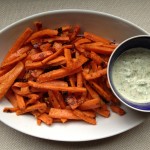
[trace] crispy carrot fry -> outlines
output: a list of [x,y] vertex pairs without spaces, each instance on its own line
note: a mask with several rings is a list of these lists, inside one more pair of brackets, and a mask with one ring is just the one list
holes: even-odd
[[77,87],[83,87],[83,77],[81,72],[77,73]]
[[49,114],[50,117],[54,118],[63,119],[61,118],[66,119],[67,119],[80,120],[78,119],[80,118],[75,115],[74,114],[72,110],[65,109],[51,108]]
[[6,96],[6,97],[13,106],[16,107],[18,106],[17,103],[15,95],[11,89],[9,89],[5,96]]
[[87,90],[90,94],[93,99],[95,99],[95,98],[100,100],[101,105],[105,104],[104,103],[100,96],[98,95],[96,91],[94,91],[94,90],[90,85],[85,82],[84,81],[84,86],[85,86]]
[[115,50],[113,48],[100,46],[95,45],[95,46],[91,44],[92,45],[87,44],[89,45],[85,45],[85,50],[92,51],[97,52],[95,53],[102,54],[109,55]]
[[0,70],[0,77],[4,75],[11,70],[13,66],[11,66],[1,69]]
[[21,72],[22,71],[24,67],[22,63],[23,62],[19,62],[10,72],[11,73],[10,77],[9,75],[7,79],[5,79],[2,83],[1,81],[0,88],[0,99],[4,96],[15,80]]
[[25,52],[24,54],[23,54],[15,59],[11,61],[4,63],[3,64],[0,68],[5,68],[18,62],[25,58],[27,55]]
[[18,49],[22,48],[21,47],[25,42],[28,38],[33,32],[31,28],[27,28],[19,37],[13,45],[12,48],[11,47],[4,59],[2,63],[2,64],[6,62],[7,58],[13,53],[15,53]]
[[125,111],[121,108],[118,106],[114,105],[110,105],[111,110],[116,113],[122,116],[123,115],[125,114]]
[[58,101],[58,103],[59,103],[61,108],[64,109],[66,108],[66,104],[62,95],[59,91],[53,91],[53,92],[56,97]]
[[25,109],[26,105],[25,104],[24,98],[21,96],[17,94],[15,94],[16,100],[17,100],[17,104],[20,109],[21,110]]
[[58,86],[46,85],[44,84],[31,81],[28,81],[28,83],[29,85],[38,89],[50,90],[67,91],[72,93],[81,92],[86,92],[86,89],[85,88],[75,87],[65,87],[61,86],[63,87]]
[[64,56],[58,56],[58,57],[54,59],[49,61],[48,63],[47,61],[47,65],[52,65],[57,63],[64,62],[65,65],[66,61],[66,60]]
[[39,119],[45,123],[45,124],[50,125],[53,123],[53,119],[48,115],[45,113],[41,114],[38,118]]
[[91,84],[95,89],[105,100],[110,101],[111,101],[111,97],[106,91],[105,92],[103,88],[93,81],[90,82]]
[[92,118],[85,115],[82,111],[78,110],[74,110],[73,113],[78,117],[86,122],[91,124],[96,125],[96,120]]
[[69,42],[70,40],[71,39],[67,36],[56,36],[52,38],[48,38],[45,40],[43,41],[49,42],[50,42],[50,43],[55,41],[60,42]]
[[53,80],[48,82],[44,82],[41,84],[46,85],[57,86],[64,87],[68,87],[68,83],[64,81],[60,80]]
[[25,68],[29,70],[30,69],[36,69],[44,67],[43,66],[42,62],[40,61],[38,62],[26,61],[25,66]]
[[107,118],[110,116],[110,111],[109,110],[105,110],[100,108],[95,108],[95,110],[94,108],[95,112],[104,117]]
[[107,69],[105,68],[106,69],[98,70],[95,72],[87,74],[88,73],[83,72],[83,75],[86,80],[90,80],[95,79],[107,74]]
[[89,117],[94,118],[96,117],[96,113],[92,110],[85,110],[87,111],[82,111],[85,115]]
[[48,72],[41,75],[37,78],[37,81],[40,82],[44,82],[53,80],[65,77],[76,73],[81,71],[82,68],[80,66],[79,68],[75,69],[77,68],[74,69],[73,67],[73,70],[68,70],[64,68],[59,69]]
[[58,31],[57,30],[45,29],[43,30],[41,30],[34,33],[27,39],[26,43],[28,43],[32,40],[38,38],[45,37],[43,36],[48,36],[52,37],[57,35],[58,33]]
[[90,58],[96,62],[98,64],[96,65],[100,65],[103,61],[104,63],[104,61],[99,55],[92,51],[91,50],[90,57]]
[[70,68],[72,67],[72,63],[73,63],[70,49],[64,49],[64,54],[66,61],[66,65],[69,69]]
[[12,107],[5,107],[3,110],[3,112],[8,112],[6,113],[10,112],[9,113],[15,112],[19,109],[15,107],[11,108]]
[[93,41],[98,42],[103,42],[105,44],[109,44],[110,42],[110,41],[106,39],[96,35],[88,32],[84,32],[84,37]]
[[53,54],[51,51],[45,51],[43,52],[42,52],[32,55],[31,58],[32,61],[40,61],[44,59]]
[[82,110],[87,110],[101,107],[101,104],[100,99],[90,99],[92,100],[88,100],[84,102],[84,103],[79,106],[79,109]]
[[52,93],[54,92],[49,90],[48,92],[49,98],[49,100],[54,108],[60,108],[60,104],[59,104],[57,99],[55,95],[55,93]]
[[47,107],[45,103],[40,103],[30,106],[29,105],[26,109],[22,110],[19,110],[15,113],[18,115],[24,114],[30,112],[32,112],[36,110],[46,110]]
[[42,64],[45,64],[51,60],[59,56],[63,51],[63,49],[59,49],[59,50],[52,55],[51,55],[43,60],[42,59]]
[[92,41],[86,38],[82,38],[78,40],[74,43],[75,45],[76,46],[87,43],[90,43]]
[[18,57],[19,57],[24,53],[28,52],[31,48],[30,46],[27,46],[23,47],[18,50],[14,53],[13,53],[5,60],[8,61],[9,61],[9,62],[17,58]]

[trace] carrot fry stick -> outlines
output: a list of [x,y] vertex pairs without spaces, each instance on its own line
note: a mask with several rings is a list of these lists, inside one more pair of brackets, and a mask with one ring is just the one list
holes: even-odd
[[38,38],[40,38],[44,36],[48,36],[52,37],[57,35],[58,33],[58,31],[57,30],[45,29],[43,30],[41,30],[34,33],[27,39],[26,43],[28,43],[32,40]]
[[49,98],[49,100],[54,108],[60,108],[60,104],[59,104],[55,95],[56,94],[52,93],[54,92],[49,90],[48,92]]
[[82,111],[78,110],[74,110],[73,113],[78,117],[86,122],[91,124],[96,125],[96,120],[92,118],[85,115]]
[[15,94],[17,102],[18,107],[22,110],[25,109],[26,105],[25,104],[24,98],[21,96],[17,94]]
[[62,119],[67,119],[80,120],[78,119],[80,118],[75,115],[74,114],[72,110],[65,109],[51,108],[49,114],[49,116],[52,118],[56,118],[61,119],[64,118]]
[[90,57],[93,61],[94,60],[95,63],[96,61],[97,65],[99,65],[103,62],[105,61],[99,56],[99,55],[92,51],[91,50]]
[[110,105],[111,110],[116,113],[122,116],[123,115],[125,114],[125,111],[121,108],[118,106],[114,105]]
[[72,60],[71,53],[70,49],[64,49],[64,54],[66,61],[66,65],[69,69],[70,68],[72,67],[72,62],[73,64]]
[[43,67],[43,65],[41,61],[38,62],[26,61],[25,66],[25,68],[29,70],[30,69],[37,69]]
[[9,113],[15,112],[19,109],[15,107],[11,108],[9,107],[5,107],[3,110],[3,112],[8,112],[6,113],[10,112]]
[[18,115],[24,114],[25,113],[32,112],[36,110],[46,110],[47,107],[45,103],[40,103],[30,106],[29,105],[26,109],[22,110],[19,110],[15,113]]
[[98,42],[103,42],[105,44],[109,44],[110,42],[110,41],[106,39],[96,35],[88,32],[84,32],[84,37],[93,41]]
[[64,109],[66,108],[66,104],[62,95],[59,91],[53,91],[53,92],[56,97],[58,101],[58,103],[59,103],[61,108]]
[[63,26],[62,29],[63,33],[64,31],[68,31],[72,28],[71,27],[70,25],[65,25],[67,26]]
[[44,59],[53,54],[51,51],[45,51],[43,52],[42,52],[32,55],[31,58],[32,61],[40,61]]
[[77,87],[83,87],[83,77],[81,72],[77,73]]
[[82,110],[87,110],[101,107],[101,103],[99,99],[90,99],[92,100],[88,100],[84,102],[84,103],[79,106],[79,109]]
[[95,53],[102,54],[109,55],[115,50],[113,48],[100,46],[94,45],[90,44],[92,45],[88,44],[90,45],[85,45],[85,50],[92,51],[97,52]]
[[13,53],[15,53],[18,49],[22,48],[21,47],[25,42],[28,38],[33,32],[31,28],[27,28],[19,37],[8,52],[3,61],[2,64],[5,63],[6,59]]
[[6,96],[6,97],[13,106],[16,107],[18,106],[17,103],[15,95],[11,89],[9,89],[5,96]]
[[15,59],[11,61],[4,63],[3,64],[0,68],[5,68],[18,62],[25,58],[27,55],[25,52],[24,54],[23,54]]
[[59,49],[58,51],[48,57],[43,60],[42,59],[42,64],[45,64],[51,60],[59,56],[63,51],[63,49]]
[[98,94],[90,85],[85,82],[84,81],[84,85],[89,93],[90,93],[90,94],[93,99],[97,98],[95,99],[99,99],[101,104],[104,104],[103,100],[101,98]]
[[100,115],[106,118],[108,118],[110,115],[110,111],[108,110],[104,110],[100,108],[95,108],[94,111]]
[[28,52],[31,48],[30,46],[26,46],[24,47],[23,47],[16,51],[16,52],[11,54],[11,55],[5,60],[9,62],[17,58],[18,57],[19,57],[24,53]]
[[102,69],[95,71],[97,72],[93,72],[88,74],[84,72],[83,71],[83,75],[86,80],[90,80],[98,78],[107,74],[107,68],[104,69],[100,70]]
[[10,72],[11,74],[12,75],[8,76],[8,78],[3,81],[0,85],[0,99],[4,96],[13,83],[16,79],[23,69],[24,67],[22,63],[23,62],[19,62]]
[[93,81],[90,82],[90,83],[94,88],[100,95],[102,97],[109,102],[110,100],[111,102],[111,95],[108,94],[103,88]]
[[48,125],[51,125],[53,123],[53,119],[48,115],[45,113],[41,114],[38,118],[39,119],[43,122]]
[[31,81],[28,81],[28,84],[32,87],[34,87],[38,89],[50,90],[67,91],[72,93],[81,92],[86,92],[86,89],[85,88],[75,87],[62,87],[58,86],[46,85],[44,84]]
[[96,113],[92,110],[85,110],[87,111],[82,111],[85,115],[89,117],[94,118],[96,117]]
[[54,36],[56,37],[48,38],[45,40],[43,41],[50,42],[55,42],[53,41],[62,42],[69,42],[70,40],[68,36]]
[[44,82],[41,84],[46,85],[57,86],[64,87],[68,87],[68,83],[64,81],[58,80],[53,80],[48,82]]
[[80,67],[76,69],[75,67],[74,71],[72,68],[72,70],[68,70],[64,68],[59,69],[48,72],[40,75],[37,79],[38,82],[44,82],[53,80],[65,77],[76,73],[81,71],[82,68]]
[[0,77],[4,75],[11,70],[13,66],[11,66],[1,69],[0,70]]
[[91,40],[84,38],[82,38],[78,40],[74,43],[75,45],[76,46],[87,43],[91,43]]
[[66,60],[64,56],[58,56],[58,57],[52,60],[50,60],[50,61],[46,63],[46,65],[50,65],[64,61],[64,65],[66,62]]

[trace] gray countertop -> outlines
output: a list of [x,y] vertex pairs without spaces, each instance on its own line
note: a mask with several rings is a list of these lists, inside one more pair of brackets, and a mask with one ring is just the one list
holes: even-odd
[[[41,12],[52,10],[65,9],[85,9],[92,10],[109,13],[110,14],[115,15],[128,20],[141,27],[150,33],[150,0],[0,0],[0,29],[1,29],[14,22],[25,17]],[[149,133],[150,125],[150,119],[147,119],[144,123],[126,132],[116,136],[105,139],[88,142],[71,143],[46,140],[41,139],[29,136],[19,132],[11,128],[0,122],[0,150],[10,150],[14,149],[23,150],[49,150],[47,149],[62,150],[78,149],[87,150],[98,150],[102,149],[109,150],[146,150],[150,149],[150,131]]]

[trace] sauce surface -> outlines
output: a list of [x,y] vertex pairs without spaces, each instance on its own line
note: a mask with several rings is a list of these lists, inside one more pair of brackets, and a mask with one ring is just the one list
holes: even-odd
[[130,101],[141,103],[148,102],[150,102],[150,50],[149,50],[145,48],[139,48],[133,48],[126,51],[120,56],[119,57],[114,64],[112,71],[112,79],[115,86],[117,90],[122,96],[127,98]]

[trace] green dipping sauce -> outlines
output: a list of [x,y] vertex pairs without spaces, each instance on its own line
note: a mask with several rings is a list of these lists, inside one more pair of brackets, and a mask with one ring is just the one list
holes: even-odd
[[149,50],[145,48],[139,48],[133,48],[126,51],[122,54],[119,57],[115,62],[112,71],[112,79],[117,91],[124,97],[128,99],[130,101],[140,103],[150,102],[150,50]]

